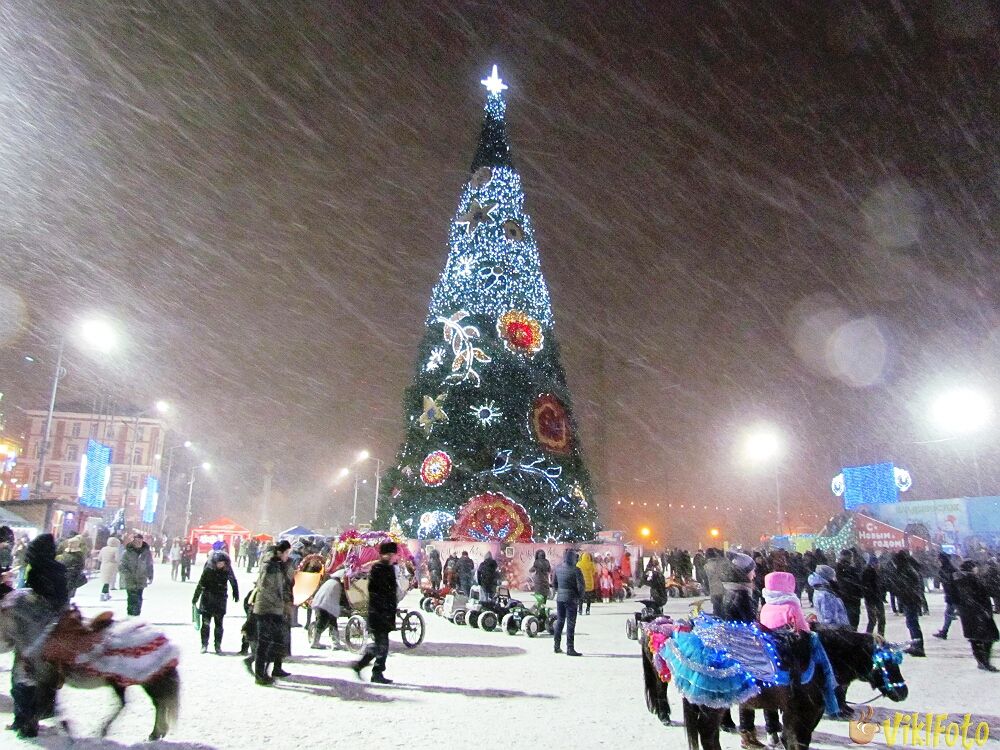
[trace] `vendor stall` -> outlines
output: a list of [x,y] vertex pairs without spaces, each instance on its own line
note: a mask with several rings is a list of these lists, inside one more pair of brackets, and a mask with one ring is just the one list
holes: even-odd
[[195,545],[198,553],[207,553],[215,542],[220,541],[224,542],[227,550],[231,552],[234,548],[234,539],[239,538],[246,541],[251,535],[251,531],[228,518],[220,518],[201,526],[191,529],[188,540]]

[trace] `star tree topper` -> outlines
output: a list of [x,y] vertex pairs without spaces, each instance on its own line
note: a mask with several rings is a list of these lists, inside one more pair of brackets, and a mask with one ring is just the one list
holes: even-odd
[[507,85],[503,83],[502,79],[498,76],[498,66],[494,63],[490,77],[481,80],[481,84],[485,86],[490,93],[494,95],[499,94],[503,91],[508,89]]

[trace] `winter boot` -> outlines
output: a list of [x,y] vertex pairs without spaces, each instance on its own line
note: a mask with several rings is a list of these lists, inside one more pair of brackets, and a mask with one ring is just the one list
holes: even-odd
[[330,636],[333,643],[333,648],[336,650],[344,650],[344,646],[340,638],[337,626],[335,624],[330,626],[329,631]]
[[979,669],[983,671],[992,672],[1000,671],[990,663],[992,645],[990,642],[976,641],[971,641],[970,644]]
[[756,730],[742,730],[740,733],[741,742],[740,744],[741,748],[748,749],[762,748],[766,747],[758,738],[756,734]]
[[321,644],[320,640],[322,633],[319,629],[313,628],[313,636],[310,644],[310,648],[319,650],[328,648],[325,644]]
[[202,643],[200,651],[200,653],[204,654],[208,652],[208,647],[207,643]]
[[937,632],[933,633],[933,637],[943,640],[947,640],[948,636],[947,632],[942,630]]

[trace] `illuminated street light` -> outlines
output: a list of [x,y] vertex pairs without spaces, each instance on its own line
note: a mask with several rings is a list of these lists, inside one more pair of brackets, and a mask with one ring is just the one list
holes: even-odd
[[[67,374],[62,364],[67,335],[63,334],[57,346],[57,352],[49,405],[43,438],[38,454],[39,462],[34,491],[40,497],[45,484],[44,479],[45,463],[50,446],[52,421],[56,402],[59,380]],[[87,319],[78,324],[72,340],[89,348],[105,354],[111,351],[116,345],[117,336],[111,324],[102,319]],[[24,360],[35,363],[34,357],[26,356]]]
[[770,424],[761,424],[750,430],[745,436],[743,446],[743,453],[746,460],[755,465],[764,465],[771,464],[774,470],[775,484],[775,498],[777,514],[777,526],[779,536],[785,532],[784,516],[780,486],[780,460],[784,452],[784,440],[779,430]]
[[[940,395],[931,405],[931,418],[937,427],[949,434],[937,443],[971,435],[984,429],[991,423],[993,415],[993,404],[990,398],[984,393],[971,388],[957,388]],[[972,454],[977,495],[982,497],[982,491],[977,447],[974,441],[970,440],[968,446]]]
[[101,353],[106,354],[113,350],[117,344],[117,333],[114,327],[108,320],[99,318],[85,320],[78,325],[81,341],[90,348]]
[[649,527],[642,527],[640,530],[640,534],[643,538],[647,538],[651,536],[651,531]]
[[714,528],[710,529],[709,534],[713,539],[717,539],[720,535],[720,530],[717,528]]
[[944,393],[932,404],[931,415],[936,425],[951,434],[966,434],[978,431],[986,427],[991,422],[993,406],[989,398],[981,392],[967,388],[961,388]]

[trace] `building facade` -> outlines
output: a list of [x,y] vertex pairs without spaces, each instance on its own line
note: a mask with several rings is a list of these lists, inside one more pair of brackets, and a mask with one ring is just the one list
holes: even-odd
[[16,498],[19,491],[16,477],[14,471],[21,452],[21,444],[19,440],[7,436],[0,430],[0,502]]
[[[71,409],[53,412],[49,450],[45,457],[40,493],[43,498],[54,499],[64,503],[77,503],[84,489],[87,450],[92,440],[110,449],[110,456],[103,508],[80,507],[81,516],[110,516],[119,509],[125,508],[125,517],[129,527],[141,524],[142,510],[139,505],[148,495],[143,491],[150,483],[150,477],[159,482],[166,429],[165,423],[159,418],[87,413]],[[36,487],[47,414],[46,410],[30,410],[25,412],[27,425],[23,438],[23,452],[13,469],[13,478],[21,489],[21,497],[34,496]]]

